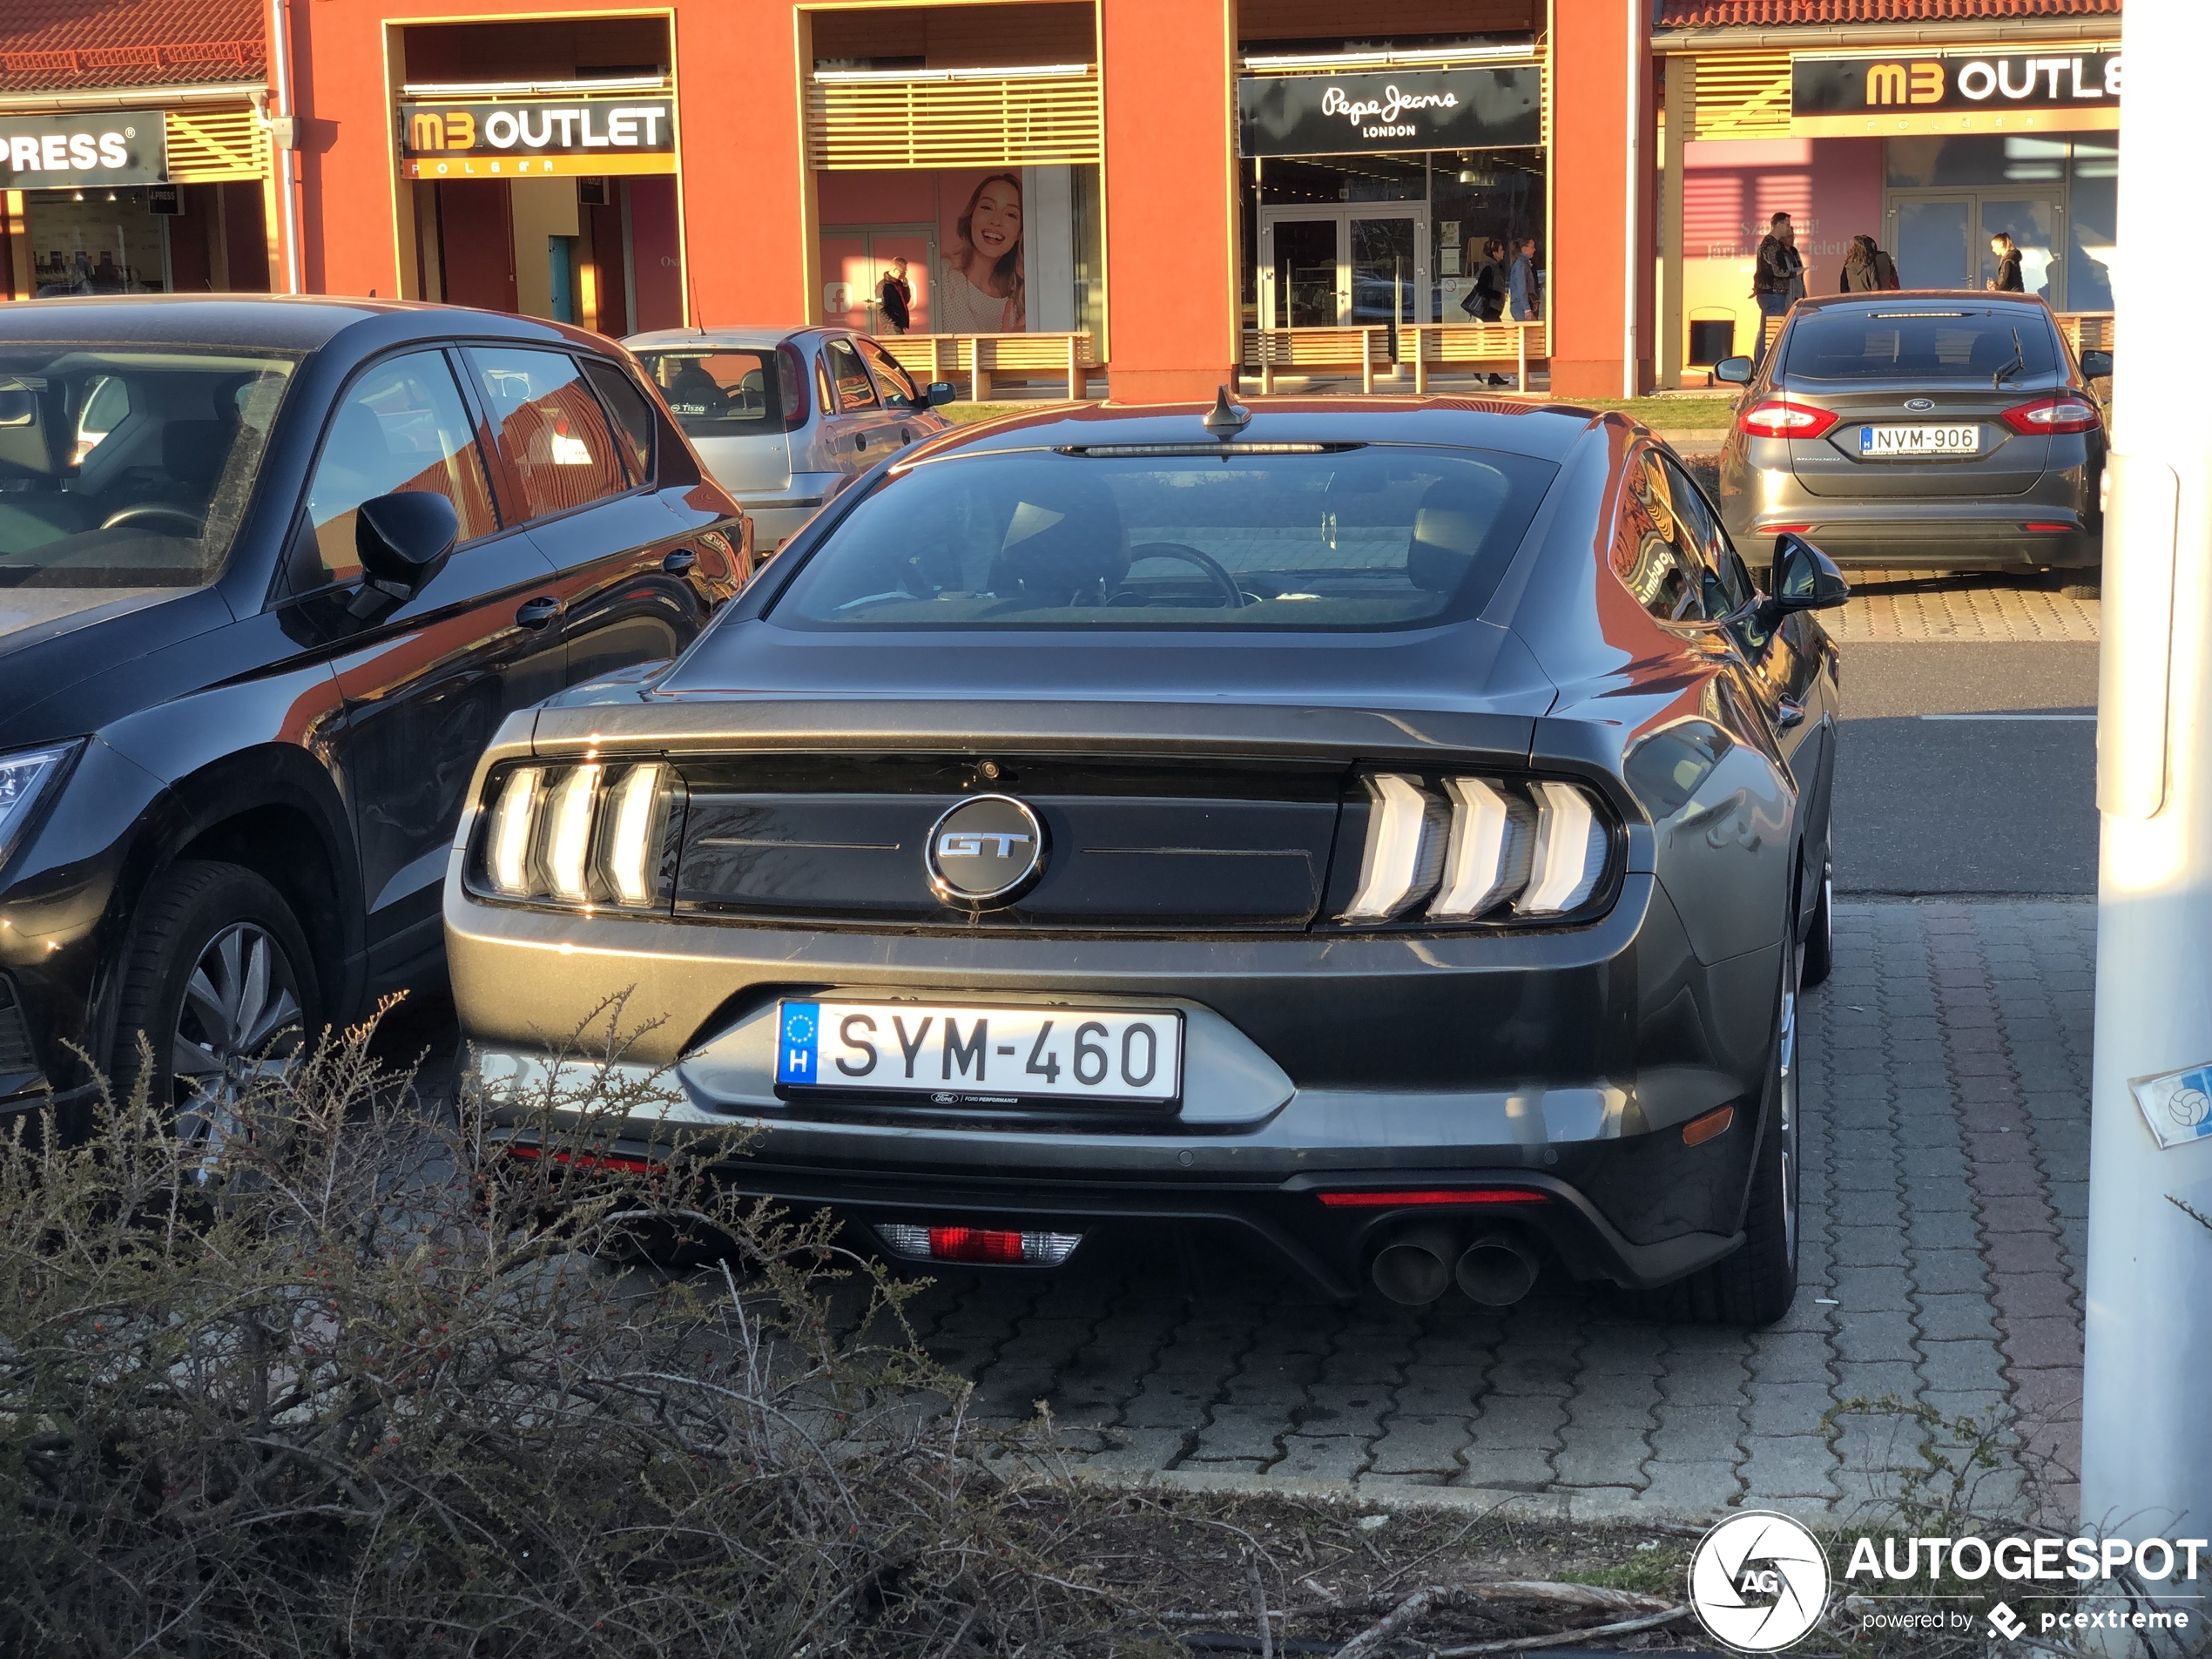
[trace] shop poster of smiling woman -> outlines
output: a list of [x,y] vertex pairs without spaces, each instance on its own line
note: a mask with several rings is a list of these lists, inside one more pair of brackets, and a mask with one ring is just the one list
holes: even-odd
[[941,203],[946,218],[940,233],[944,274],[937,292],[932,327],[941,333],[988,334],[1028,331],[1023,241],[1024,193],[1019,172],[995,172],[979,175],[942,174],[940,179]]

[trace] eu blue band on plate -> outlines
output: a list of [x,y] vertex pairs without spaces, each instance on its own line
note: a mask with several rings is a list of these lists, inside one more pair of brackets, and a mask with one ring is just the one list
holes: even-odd
[[1860,431],[1860,449],[1862,454],[1872,454],[1874,447],[1874,432],[1872,427],[1861,427]]
[[786,1002],[781,1005],[777,1071],[777,1082],[785,1084],[812,1084],[817,1082],[819,1030],[819,1008],[817,1003]]

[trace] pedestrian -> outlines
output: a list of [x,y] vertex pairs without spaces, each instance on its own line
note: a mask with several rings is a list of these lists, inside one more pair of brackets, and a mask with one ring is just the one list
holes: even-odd
[[1997,276],[1986,280],[1985,289],[1999,292],[2024,293],[2020,251],[2009,233],[1999,232],[1990,238],[1990,250],[1997,263]]
[[1845,293],[1873,291],[1889,286],[1883,282],[1878,257],[1879,251],[1871,237],[1862,233],[1853,237],[1843,266],[1839,292]]
[[894,334],[903,335],[908,332],[911,321],[912,287],[907,277],[907,260],[903,255],[894,258],[891,268],[879,282],[877,294],[883,320]]
[[1534,320],[1539,317],[1538,287],[1535,264],[1536,243],[1533,236],[1518,239],[1508,277],[1508,317],[1517,322]]
[[[1462,305],[1479,323],[1495,324],[1504,318],[1508,298],[1508,284],[1502,243],[1493,238],[1483,243],[1483,257],[1474,273],[1473,289]],[[1501,387],[1509,383],[1507,376],[1494,372],[1486,376],[1488,386]]]
[[1764,359],[1767,333],[1765,318],[1784,316],[1795,301],[1805,295],[1804,264],[1795,246],[1794,225],[1789,213],[1778,211],[1770,217],[1769,232],[1757,248],[1752,294],[1762,314],[1757,357]]

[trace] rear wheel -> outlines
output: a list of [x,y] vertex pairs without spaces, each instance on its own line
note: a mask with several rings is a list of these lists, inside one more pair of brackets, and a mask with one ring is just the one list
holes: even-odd
[[252,871],[228,863],[192,862],[177,865],[155,880],[143,900],[123,966],[118,1029],[109,1069],[120,1098],[139,1080],[141,1033],[150,1053],[149,1098],[170,1112],[179,1139],[199,1152],[199,1177],[208,1178],[226,1142],[240,1130],[238,1109],[249,1094],[284,1077],[300,1059],[320,1020],[320,995],[306,939],[289,906],[272,885]]
[[1795,964],[1784,981],[1765,1095],[1766,1114],[1755,1157],[1742,1245],[1735,1251],[1660,1293],[1665,1316],[1696,1323],[1757,1326],[1770,1324],[1788,1312],[1797,1291],[1799,1247],[1799,1187],[1801,1130],[1796,1052]]

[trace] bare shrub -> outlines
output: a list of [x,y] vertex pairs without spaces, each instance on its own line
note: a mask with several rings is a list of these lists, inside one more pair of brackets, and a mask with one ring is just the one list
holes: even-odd
[[[966,1386],[934,1367],[904,1328],[901,1286],[838,1248],[832,1227],[719,1195],[689,1174],[708,1146],[632,1163],[612,1151],[617,1123],[649,1110],[660,1082],[624,1068],[610,1010],[581,1087],[538,1089],[525,1125],[541,1155],[513,1157],[473,1098],[443,1123],[372,1055],[368,1026],[333,1041],[244,1103],[219,1155],[180,1147],[145,1093],[100,1100],[91,1139],[63,1148],[50,1121],[20,1125],[0,1147],[0,1652],[10,1655],[747,1655],[1138,1651],[1107,1632],[1117,1609],[1051,1554],[1079,1517],[1026,1515],[1024,1494],[988,1474],[965,1417]],[[617,1245],[689,1235],[727,1243],[722,1264],[679,1278],[624,1266]]]

